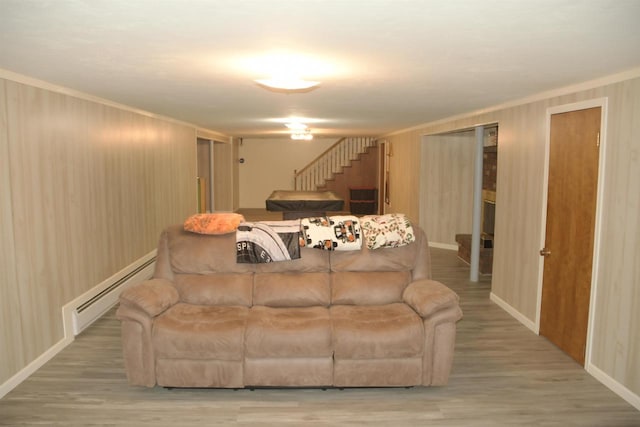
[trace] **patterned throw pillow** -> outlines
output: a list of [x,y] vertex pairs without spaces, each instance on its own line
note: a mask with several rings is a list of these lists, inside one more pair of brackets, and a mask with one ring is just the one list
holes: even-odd
[[301,219],[300,226],[303,237],[301,244],[305,246],[323,250],[348,251],[361,250],[361,230],[358,218],[355,216],[347,216],[311,217]]
[[244,221],[243,215],[235,213],[210,213],[208,214],[196,214],[189,217],[184,224],[184,230],[192,232],[202,234],[217,235],[235,232],[239,224]]
[[388,214],[384,215],[374,215],[364,216],[360,219],[362,230],[368,249],[376,249],[388,247],[398,247],[403,246],[415,241],[415,236],[413,228],[408,218],[403,214]]

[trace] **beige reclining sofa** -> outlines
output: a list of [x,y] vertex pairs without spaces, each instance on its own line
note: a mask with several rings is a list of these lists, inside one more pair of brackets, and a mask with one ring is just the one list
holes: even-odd
[[237,264],[235,234],[203,235],[187,232],[179,225],[163,231],[159,244],[154,278],[126,289],[121,295],[117,315],[121,322],[125,367],[130,384],[143,386],[239,388],[248,387],[368,387],[445,385],[452,365],[457,322],[462,316],[457,295],[443,284],[430,279],[430,260],[426,236],[415,226],[416,240],[407,246],[370,250],[364,244],[361,250],[343,252],[301,248],[301,259],[263,264]]

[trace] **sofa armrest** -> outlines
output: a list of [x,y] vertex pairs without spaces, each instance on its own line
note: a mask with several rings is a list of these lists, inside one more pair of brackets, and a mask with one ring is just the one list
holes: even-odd
[[151,387],[156,385],[155,366],[155,359],[152,341],[152,333],[154,318],[178,302],[179,296],[177,291],[170,281],[163,279],[151,279],[132,286],[124,290],[120,296],[120,305],[116,313],[117,318],[122,321],[121,331],[124,362],[128,379],[130,384]]
[[453,355],[455,346],[456,322],[462,318],[462,312],[459,306],[459,299],[458,295],[442,283],[428,279],[421,279],[408,284],[403,294],[403,300],[423,318],[425,336],[423,360],[423,369],[422,384],[434,386],[447,384],[453,361]]
[[445,309],[458,306],[459,299],[458,295],[442,283],[428,279],[422,279],[410,283],[405,289],[403,293],[403,300],[410,306],[424,319],[428,318],[435,313]]
[[179,301],[179,295],[177,289],[168,281],[164,279],[151,279],[132,286],[124,290],[120,296],[120,304],[127,307],[137,309],[148,315],[150,317],[154,317],[160,314]]

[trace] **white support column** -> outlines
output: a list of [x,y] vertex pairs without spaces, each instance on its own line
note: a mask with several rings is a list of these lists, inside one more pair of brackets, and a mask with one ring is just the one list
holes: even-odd
[[475,139],[476,145],[474,179],[473,208],[472,231],[470,265],[470,281],[477,282],[479,278],[479,261],[481,237],[481,221],[482,199],[483,158],[484,136],[484,126],[475,126]]

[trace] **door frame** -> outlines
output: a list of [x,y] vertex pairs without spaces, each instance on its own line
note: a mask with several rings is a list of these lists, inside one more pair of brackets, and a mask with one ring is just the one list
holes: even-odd
[[205,178],[207,178],[207,183],[206,196],[209,200],[209,212],[215,212],[215,191],[214,187],[215,177],[215,168],[214,145],[216,144],[216,140],[204,137],[197,136],[196,141],[196,157],[198,157],[198,151],[197,147],[200,142],[208,144],[208,164],[209,176]]
[[[598,271],[601,240],[601,235],[603,208],[607,136],[608,97],[603,97],[569,104],[565,104],[547,108],[545,119],[545,144],[541,222],[539,248],[543,248],[546,240],[547,209],[548,201],[549,160],[551,129],[551,115],[593,108],[601,107],[600,144],[597,185],[594,238],[591,286],[585,355],[585,370],[591,365],[591,350],[595,320],[595,310],[598,293]],[[542,302],[543,274],[544,270],[544,256],[539,256],[539,264],[537,298],[537,308],[535,326],[535,331],[539,336]]]

